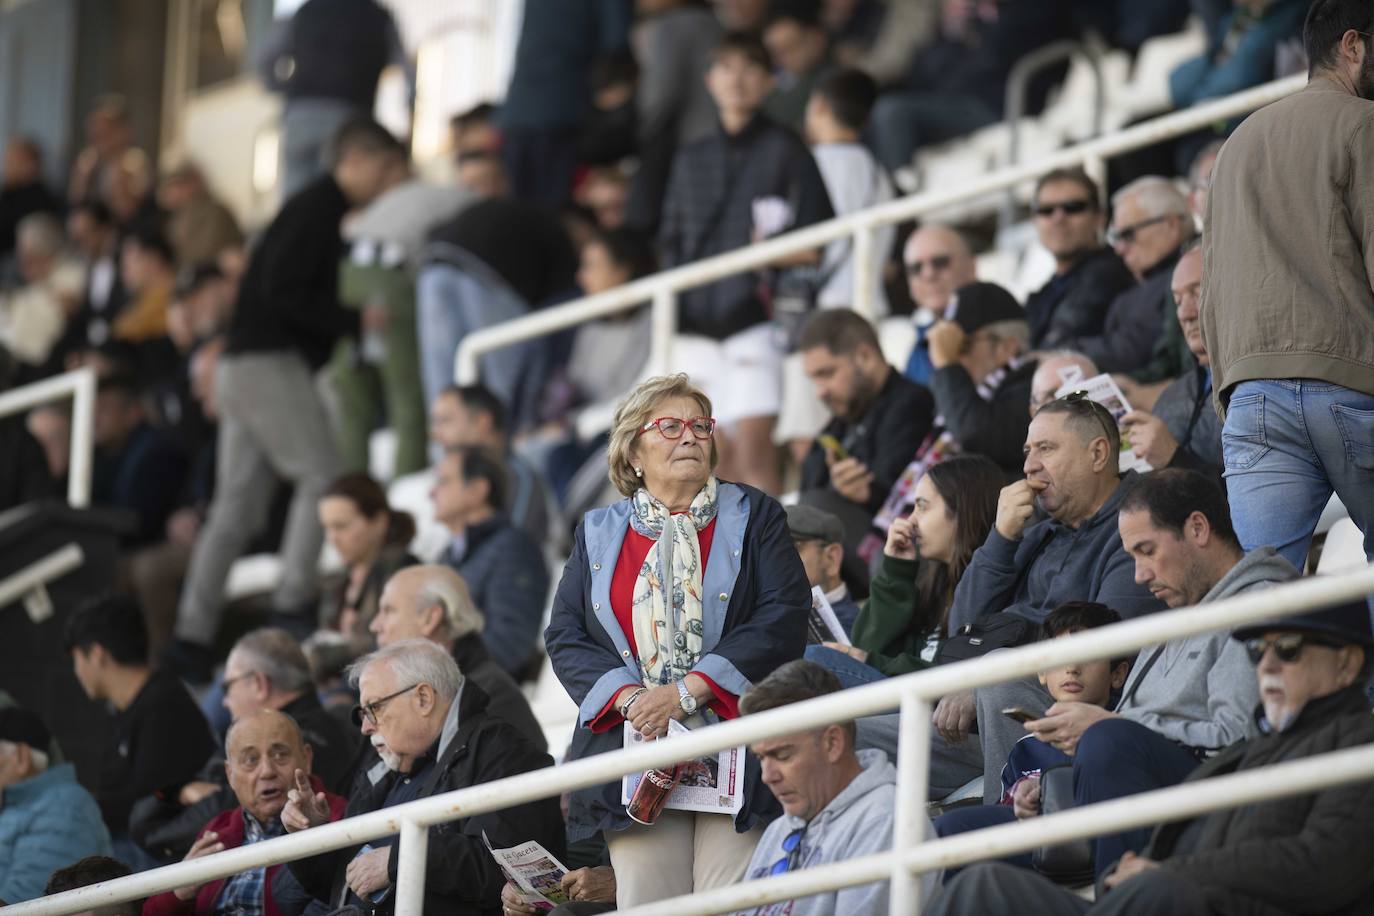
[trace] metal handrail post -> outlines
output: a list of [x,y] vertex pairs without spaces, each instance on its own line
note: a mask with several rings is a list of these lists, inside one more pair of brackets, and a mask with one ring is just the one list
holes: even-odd
[[76,372],[71,425],[71,452],[69,462],[68,503],[74,508],[84,508],[90,505],[93,468],[93,457],[94,413],[97,390],[94,368],[86,367]]
[[[900,708],[897,759],[901,762],[898,774],[893,831],[893,851],[904,854],[926,840],[923,823],[925,819],[929,784],[931,704],[914,685],[903,691]],[[905,868],[899,855],[894,863],[891,875],[889,913],[893,916],[919,916],[921,877]]]
[[874,264],[873,251],[875,244],[875,228],[868,223],[855,228],[849,253],[853,283],[851,306],[854,311],[871,321],[876,322],[878,317],[872,293],[874,285]]
[[412,816],[402,821],[398,839],[397,851],[399,858],[397,865],[395,916],[423,916],[427,862],[428,828]]
[[651,318],[651,353],[650,366],[654,374],[665,375],[671,371],[673,364],[672,359],[673,343],[678,330],[677,291],[672,287],[666,287],[657,291],[653,298]]

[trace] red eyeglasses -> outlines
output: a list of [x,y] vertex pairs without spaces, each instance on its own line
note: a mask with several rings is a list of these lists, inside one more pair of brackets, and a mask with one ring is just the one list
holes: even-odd
[[688,419],[672,417],[660,417],[647,422],[637,433],[635,438],[656,427],[664,438],[671,440],[677,440],[681,438],[686,430],[690,429],[695,438],[700,440],[711,439],[716,425],[716,419],[709,417],[696,417]]

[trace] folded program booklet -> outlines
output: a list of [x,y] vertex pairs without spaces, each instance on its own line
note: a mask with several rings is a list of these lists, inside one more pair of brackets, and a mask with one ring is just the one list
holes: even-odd
[[540,844],[534,841],[504,849],[494,849],[484,831],[482,839],[495,860],[506,876],[519,890],[522,902],[538,910],[549,911],[571,899],[563,890],[562,881],[569,870]]

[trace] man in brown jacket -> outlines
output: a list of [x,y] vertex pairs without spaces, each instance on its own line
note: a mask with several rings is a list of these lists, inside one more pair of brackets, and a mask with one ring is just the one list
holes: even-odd
[[1204,281],[1200,310],[1206,348],[1211,357],[1217,406],[1224,414],[1223,441],[1225,473],[1235,526],[1246,550],[1269,544],[1301,569],[1318,519],[1333,489],[1365,536],[1365,553],[1374,561],[1374,102],[1374,7],[1364,0],[1317,0],[1310,9],[1303,35],[1312,70],[1307,88],[1250,116],[1225,144],[1214,169],[1204,237]]

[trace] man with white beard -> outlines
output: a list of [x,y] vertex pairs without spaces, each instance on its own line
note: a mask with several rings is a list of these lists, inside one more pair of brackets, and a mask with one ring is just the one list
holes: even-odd
[[[549,766],[553,761],[508,723],[487,712],[488,699],[478,686],[464,678],[452,656],[425,638],[394,642],[354,663],[349,676],[362,701],[353,715],[378,758],[355,782],[346,813],[352,816]],[[496,849],[536,840],[559,859],[564,855],[564,826],[556,797],[446,823],[430,828],[424,911],[476,916],[498,909],[505,879],[483,842],[484,833]],[[346,897],[345,903],[384,916],[392,911],[397,864],[395,836],[290,863],[290,870],[309,894],[323,903]],[[325,799],[298,773],[281,818],[286,830],[293,832],[327,823]]]

